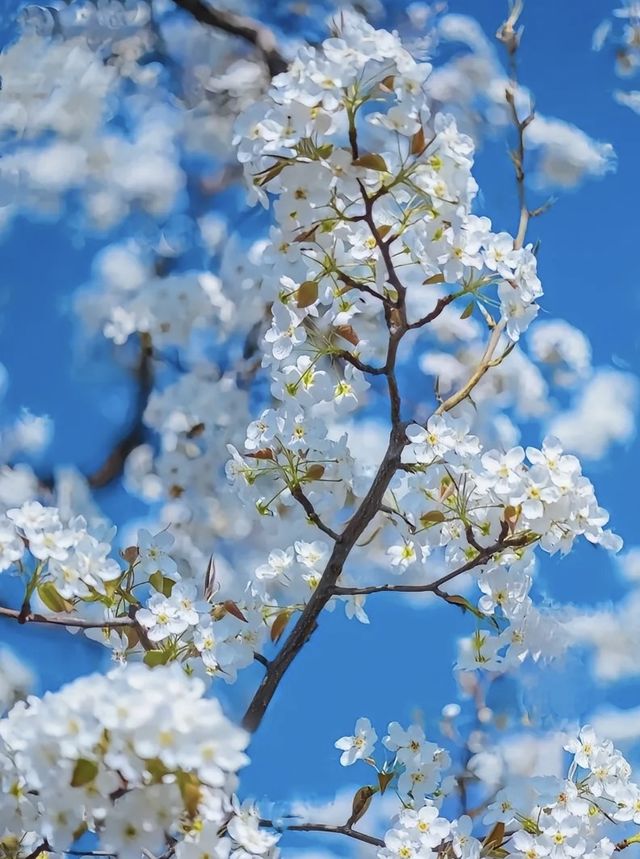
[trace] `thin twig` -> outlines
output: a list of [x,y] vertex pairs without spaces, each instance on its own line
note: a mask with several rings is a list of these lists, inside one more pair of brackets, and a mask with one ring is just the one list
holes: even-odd
[[450,595],[440,591],[442,586],[458,576],[471,570],[489,561],[493,555],[508,548],[519,548],[529,543],[529,537],[525,536],[509,540],[500,539],[492,545],[483,549],[476,557],[431,583],[419,584],[402,584],[392,585],[388,584],[365,587],[334,587],[332,593],[336,596],[369,595],[383,592],[400,593],[433,593],[445,599]]
[[[153,352],[147,336],[141,334],[138,360],[133,373],[136,389],[136,393],[132,416],[121,436],[117,438],[103,462],[96,470],[85,475],[91,489],[100,489],[112,483],[122,476],[127,456],[146,439],[143,418],[153,386]],[[38,482],[43,489],[52,490],[56,484],[53,472],[38,476]]]
[[253,659],[268,669],[271,662],[260,652],[254,651],[253,655]]
[[44,852],[49,850],[50,848],[46,841],[39,845],[24,858],[27,859],[35,859],[39,856]]
[[494,328],[483,355],[478,365],[465,384],[457,391],[440,404],[434,414],[440,415],[449,411],[469,396],[469,395],[490,368],[495,365],[492,359],[506,324],[506,320],[501,320]]
[[432,311],[416,321],[408,324],[407,327],[410,330],[421,328],[428,324],[437,318],[449,304],[453,302],[459,296],[454,293],[440,298]]
[[291,488],[291,496],[301,505],[305,511],[309,520],[333,540],[337,541],[340,535],[324,523],[317,513],[312,503],[303,492],[300,486],[295,486]]
[[134,618],[124,617],[100,621],[91,621],[82,618],[64,614],[46,615],[30,612],[21,618],[21,611],[0,606],[0,616],[15,620],[22,623],[30,623],[90,629],[133,627],[137,625]]
[[377,367],[361,361],[355,356],[347,350],[340,350],[342,351],[332,354],[333,358],[345,360],[364,373],[372,375],[384,375],[385,371],[384,367]]
[[345,835],[358,841],[376,846],[383,847],[384,843],[383,839],[361,832],[345,825],[335,825],[319,823],[307,823],[286,825],[283,827],[276,827],[272,821],[268,820],[260,820],[261,826],[283,829],[293,831],[316,832]]
[[384,504],[381,504],[379,510],[381,512],[391,516],[396,516],[402,520],[406,524],[408,529],[411,534],[415,533],[416,529],[415,525],[400,511],[388,506]]

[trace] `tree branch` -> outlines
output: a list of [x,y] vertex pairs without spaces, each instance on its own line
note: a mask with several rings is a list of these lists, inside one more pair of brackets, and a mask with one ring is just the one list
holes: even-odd
[[431,592],[445,599],[450,595],[441,591],[441,587],[456,577],[473,569],[487,562],[495,554],[507,548],[518,548],[527,544],[529,538],[524,536],[510,540],[501,539],[492,545],[483,549],[476,557],[431,583],[419,584],[404,584],[392,585],[388,584],[376,586],[362,587],[334,587],[332,591],[333,595],[338,596],[368,595],[385,592],[398,593],[426,593]]
[[29,623],[90,629],[132,627],[137,626],[136,619],[125,617],[101,621],[91,621],[70,615],[58,614],[49,616],[31,612],[25,615],[21,611],[0,606],[0,616],[15,620],[21,623]]
[[478,365],[466,383],[457,391],[448,398],[436,409],[435,414],[440,415],[451,410],[466,398],[476,386],[490,368],[496,365],[492,359],[506,324],[506,320],[501,320],[494,328],[484,353]]
[[269,660],[261,653],[255,650],[253,654],[253,659],[264,667],[268,669],[270,664]]
[[146,336],[141,335],[141,341],[139,358],[135,373],[136,386],[137,386],[134,412],[129,428],[116,443],[102,465],[95,471],[86,477],[91,488],[95,489],[104,487],[120,477],[123,472],[126,460],[130,453],[143,442],[145,436],[143,418],[153,386],[152,348]]
[[459,296],[458,292],[442,297],[437,301],[434,309],[428,314],[416,321],[408,324],[407,327],[410,330],[420,328],[431,322],[441,314],[443,310]]
[[[373,217],[373,200],[368,196],[363,184],[359,182],[365,208],[364,218],[386,263],[388,278],[399,294],[396,303],[385,297],[383,303],[389,338],[383,373],[386,377],[389,395],[391,427],[387,449],[367,493],[340,535],[335,535],[336,542],[318,585],[278,654],[271,662],[260,685],[253,696],[243,720],[243,727],[252,732],[258,728],[281,681],[292,662],[316,629],[320,614],[333,595],[333,590],[349,555],[369,523],[379,511],[386,490],[401,464],[402,451],[408,443],[405,424],[401,421],[401,401],[395,370],[399,343],[406,331],[405,290],[395,271],[389,250],[378,230]],[[354,119],[350,116],[350,136],[354,157],[358,154]]]
[[496,37],[505,47],[508,52],[510,81],[505,93],[505,98],[510,110],[512,121],[517,133],[517,148],[510,153],[514,167],[517,187],[519,210],[519,222],[518,229],[514,242],[514,248],[519,249],[523,247],[529,221],[532,215],[526,202],[525,171],[525,148],[524,133],[535,117],[532,107],[523,121],[519,119],[515,100],[518,87],[517,60],[517,54],[520,44],[521,31],[517,31],[516,27],[523,10],[523,0],[517,0],[513,5],[509,16],[497,31]]
[[[134,409],[128,427],[114,444],[102,464],[96,470],[85,475],[87,482],[92,489],[100,489],[115,481],[122,475],[126,460],[130,453],[145,440],[143,417],[153,386],[153,367],[151,346],[146,335],[141,335],[139,355],[134,374],[136,393]],[[45,474],[38,477],[39,486],[47,490],[53,490],[55,483],[54,474]]]
[[253,45],[260,53],[272,77],[286,71],[288,64],[279,51],[274,34],[268,27],[252,19],[227,10],[223,11],[213,8],[202,0],[174,0],[175,4],[191,15],[201,23],[242,39]]
[[[283,826],[285,830],[292,831],[317,832],[345,835],[358,841],[376,846],[384,847],[384,840],[353,829],[345,825],[340,826],[336,825],[317,823],[303,823]],[[271,820],[261,820],[260,824],[266,827],[277,828]]]
[[362,372],[371,375],[384,375],[385,371],[384,367],[377,367],[361,361],[355,356],[347,350],[342,350],[332,355],[335,358],[344,360],[351,364]]
[[317,513],[313,505],[303,492],[300,486],[291,487],[291,493],[294,499],[302,506],[306,513],[309,520],[333,540],[337,541],[341,536],[324,523]]
[[259,727],[269,704],[290,665],[317,627],[318,618],[331,596],[336,582],[351,551],[373,516],[378,512],[384,494],[399,465],[402,451],[407,443],[404,424],[392,425],[387,450],[368,492],[342,533],[337,539],[318,586],[311,596],[292,631],[279,652],[271,662],[244,716],[243,725],[247,730],[253,732]]

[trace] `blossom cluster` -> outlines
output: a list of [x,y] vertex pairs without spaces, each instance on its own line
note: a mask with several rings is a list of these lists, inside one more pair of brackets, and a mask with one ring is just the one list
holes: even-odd
[[[0,123],[5,134],[0,189],[3,224],[22,210],[50,213],[58,210],[71,193],[75,193],[91,228],[110,230],[133,212],[143,211],[150,221],[165,222],[182,208],[186,177],[181,160],[183,151],[206,153],[207,163],[227,159],[233,118],[264,89],[265,71],[258,58],[243,57],[236,41],[180,15],[167,3],[152,12],[143,0],[102,0],[98,4],[83,1],[47,7],[29,3],[18,15],[18,38],[3,50],[0,61],[4,95]],[[180,70],[172,84],[167,77],[167,69]]]
[[458,859],[476,859],[488,851],[528,859],[566,859],[584,856],[593,859],[608,859],[625,841],[613,842],[612,837],[615,824],[639,823],[639,788],[631,779],[631,767],[610,741],[600,741],[591,727],[586,725],[564,748],[574,756],[566,778],[551,776],[528,778],[499,791],[483,813],[482,823],[491,828],[483,839],[467,814],[451,821],[439,816],[438,808],[432,801],[401,811],[392,827],[384,837],[385,846],[378,853],[379,859],[424,859],[441,855],[445,847]]
[[113,531],[93,534],[88,529],[86,520],[82,517],[75,517],[66,524],[62,522],[58,508],[44,507],[39,501],[28,501],[18,508],[9,509],[0,521],[0,572],[16,565],[33,574],[34,585],[51,582],[58,594],[63,600],[89,596],[93,591],[105,595],[107,584],[120,576],[120,569],[117,563],[108,557]]
[[466,669],[482,667],[491,671],[515,665],[527,656],[556,655],[564,645],[560,627],[556,619],[539,611],[530,598],[535,546],[550,554],[569,552],[578,536],[615,552],[623,545],[619,537],[604,529],[609,515],[598,505],[592,483],[583,476],[578,458],[564,453],[558,439],[546,438],[541,448],[515,446],[508,451],[493,450],[483,451],[478,439],[469,435],[467,426],[459,419],[437,416],[430,418],[425,427],[414,425],[407,430],[412,443],[406,450],[411,472],[402,475],[392,487],[397,507],[396,526],[403,539],[387,549],[391,565],[399,574],[414,564],[424,564],[434,551],[443,550],[449,568],[478,569],[477,582],[482,595],[477,607],[496,627],[505,626],[497,635],[482,630],[463,645],[457,667]]
[[[533,251],[506,233],[493,233],[490,221],[470,213],[477,186],[471,174],[473,145],[448,115],[433,113],[424,87],[432,66],[414,61],[395,35],[374,29],[357,16],[343,15],[336,35],[317,49],[304,49],[286,74],[275,79],[269,95],[240,118],[237,133],[238,155],[255,196],[266,205],[271,198],[277,223],[264,256],[263,294],[271,303],[271,324],[263,339],[263,366],[268,367],[275,406],[264,410],[248,427],[243,453],[232,445],[227,473],[238,493],[264,515],[287,512],[298,504],[327,518],[368,492],[371,476],[353,455],[345,434],[329,433],[329,424],[365,404],[372,377],[390,373],[402,337],[444,317],[455,300],[464,298],[469,312],[477,302],[488,325],[505,332],[500,348],[504,359],[537,313],[536,299],[542,294]],[[497,321],[488,309],[498,308]]]
[[[54,851],[64,851],[87,833],[96,833],[101,849],[134,859],[144,850],[160,855],[169,843],[179,842],[175,853],[185,859],[208,851],[210,855],[226,856],[232,848],[265,855],[278,839],[269,833],[262,837],[254,813],[240,809],[231,796],[237,785],[237,771],[249,761],[244,752],[249,737],[225,717],[217,700],[203,698],[204,684],[188,677],[176,667],[152,671],[139,664],[76,680],[59,691],[16,705],[0,723],[0,752],[3,795],[0,805],[0,828],[5,845],[13,841],[17,855],[25,855],[42,843]],[[219,834],[223,824],[227,824],[227,837]]]
[[[620,537],[605,529],[609,514],[598,505],[592,483],[583,475],[578,458],[565,453],[557,439],[548,436],[541,448],[515,446],[509,450],[484,449],[463,418],[435,415],[423,426],[415,424],[408,426],[403,468],[396,475],[389,486],[384,513],[372,521],[371,531],[387,545],[386,556],[376,559],[387,575],[412,576],[409,584],[428,590],[434,576],[428,570],[434,562],[444,570],[474,573],[481,595],[475,610],[466,600],[461,602],[489,626],[461,643],[458,668],[500,671],[516,666],[528,656],[536,660],[560,655],[568,639],[556,616],[537,607],[531,597],[536,546],[548,554],[569,552],[578,537],[616,552],[621,547]],[[330,553],[330,543],[324,538],[310,543],[303,541],[270,552],[266,562],[255,568],[254,583],[263,598],[292,606],[305,602],[318,585]],[[347,614],[368,621],[363,609],[364,595],[353,597],[336,597],[333,601],[347,599]],[[250,427],[247,445],[268,444],[264,428],[259,443],[252,440]],[[338,584],[349,584],[346,573]],[[318,510],[333,509],[318,502]],[[276,454],[268,462],[275,467]],[[260,455],[266,458],[264,446]]]
[[[239,669],[252,663],[255,650],[269,630],[263,616],[250,594],[241,608],[233,601],[222,598],[214,602],[215,586],[205,595],[204,582],[183,581],[176,562],[171,554],[174,538],[165,531],[154,535],[145,529],[139,531],[137,544],[124,552],[129,565],[125,570],[111,557],[113,530],[98,536],[88,530],[86,520],[77,516],[65,525],[58,508],[45,507],[38,502],[27,502],[19,508],[10,509],[0,520],[2,570],[12,569],[25,580],[25,606],[37,599],[49,613],[72,613],[87,624],[86,632],[112,649],[115,660],[123,660],[146,651],[147,664],[154,665],[179,660],[201,674],[217,675],[232,683]],[[140,600],[135,590],[146,586],[146,595]]]
[[377,769],[379,782],[379,789],[383,792],[392,784],[402,801],[408,806],[423,803],[427,797],[440,805],[444,797],[454,787],[450,777],[443,779],[443,772],[451,766],[449,754],[435,743],[427,741],[423,729],[415,723],[405,729],[397,722],[388,723],[388,731],[382,741],[384,747],[392,753],[392,759],[378,766],[374,758],[377,735],[369,720],[363,717],[356,722],[354,735],[343,737],[336,741],[335,747],[342,751],[340,762],[343,766],[350,766],[361,759]]
[[[318,49],[305,49],[286,74],[275,79],[269,98],[246,113],[238,122],[238,155],[255,195],[266,204],[268,193],[275,196],[276,231],[272,235],[271,272],[264,287],[275,301],[272,326],[266,339],[275,370],[291,367],[302,353],[317,359],[355,344],[356,354],[375,355],[384,343],[381,302],[406,288],[409,307],[417,313],[432,308],[440,294],[438,284],[460,285],[460,294],[481,299],[493,292],[512,339],[516,340],[538,311],[534,302],[542,293],[531,248],[518,248],[507,233],[492,233],[490,220],[469,214],[478,187],[471,175],[473,144],[446,114],[433,114],[423,88],[432,66],[415,62],[394,35],[373,28],[356,16],[343,16],[340,33]],[[402,265],[402,286],[395,279],[394,266]]]

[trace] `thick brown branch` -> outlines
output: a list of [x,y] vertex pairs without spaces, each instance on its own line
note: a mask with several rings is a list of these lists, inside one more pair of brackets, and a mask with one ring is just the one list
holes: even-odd
[[[380,235],[373,216],[373,199],[369,197],[363,184],[359,183],[365,207],[364,218],[385,262],[388,279],[398,294],[395,301],[385,298],[383,302],[386,323],[389,333],[386,361],[382,370],[387,380],[390,408],[391,429],[387,449],[368,492],[349,522],[337,539],[320,581],[292,631],[277,655],[272,661],[245,714],[243,724],[246,729],[253,732],[258,728],[281,681],[292,662],[316,629],[319,616],[331,597],[337,581],[352,550],[369,523],[380,510],[384,495],[393,477],[401,464],[401,454],[408,442],[401,416],[401,399],[396,374],[396,363],[399,344],[407,329],[405,302],[406,291],[395,270],[389,246]],[[350,133],[354,157],[358,153],[353,115],[350,119]]]
[[331,596],[336,582],[351,551],[373,517],[378,512],[384,494],[399,464],[402,451],[407,443],[404,425],[397,424],[392,427],[386,453],[368,492],[335,544],[322,576],[321,580],[280,651],[271,662],[245,714],[243,724],[246,729],[253,732],[259,727],[267,708],[287,670],[316,628],[318,618]]
[[275,37],[271,30],[263,24],[252,19],[227,10],[223,11],[215,9],[202,0],[174,0],[175,4],[190,14],[201,23],[238,37],[250,43],[259,51],[262,56],[271,76],[275,76],[285,71],[288,64],[279,51]]

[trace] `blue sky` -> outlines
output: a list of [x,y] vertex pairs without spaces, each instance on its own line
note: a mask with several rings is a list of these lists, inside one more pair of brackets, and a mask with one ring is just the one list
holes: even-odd
[[[543,307],[549,316],[567,319],[590,336],[596,366],[610,364],[640,374],[638,277],[640,164],[640,117],[613,102],[612,93],[619,85],[610,52],[591,52],[592,30],[612,10],[609,0],[530,0],[524,15],[525,36],[520,56],[520,79],[535,93],[538,109],[576,124],[594,138],[612,143],[617,155],[617,171],[562,195],[554,207],[532,225],[531,236],[541,241],[540,270],[545,292]],[[470,630],[472,622],[450,606],[415,607],[382,594],[369,601],[370,627],[346,622],[339,611],[323,617],[316,635],[290,670],[251,749],[252,764],[243,783],[249,793],[285,798],[301,794],[328,797],[358,777],[340,768],[333,741],[350,731],[357,716],[370,715],[381,735],[389,720],[408,721],[415,710],[423,710],[427,727],[434,727],[440,709],[456,695],[451,670],[457,634]],[[125,372],[87,361],[78,353],[71,307],[72,293],[90,278],[92,258],[108,239],[81,236],[67,217],[45,223],[19,217],[0,239],[3,278],[0,287],[0,360],[10,372],[3,419],[26,406],[36,414],[50,414],[56,430],[39,466],[46,470],[54,464],[71,463],[85,469],[96,465],[127,417],[131,388]],[[585,683],[579,656],[545,676],[545,692],[532,671],[528,705],[576,719],[605,701],[629,707],[638,703],[640,686],[629,682],[610,688]],[[51,688],[100,664],[102,653],[78,637],[2,624],[0,636],[40,669],[41,688]],[[566,560],[544,559],[542,585],[549,597],[584,603],[618,597],[624,589],[615,566],[604,553],[582,546]],[[638,442],[615,447],[604,460],[584,464],[616,529],[631,546],[637,541]],[[480,152],[476,174],[482,190],[480,207],[500,229],[514,230],[517,215],[513,179],[503,139]],[[488,34],[494,33],[504,14],[503,0],[449,0],[450,11],[474,15]],[[140,504],[117,487],[102,491],[97,498],[116,524],[142,512]],[[221,689],[231,713],[238,715],[261,669],[250,669],[237,690]],[[516,694],[504,683],[504,697]]]

